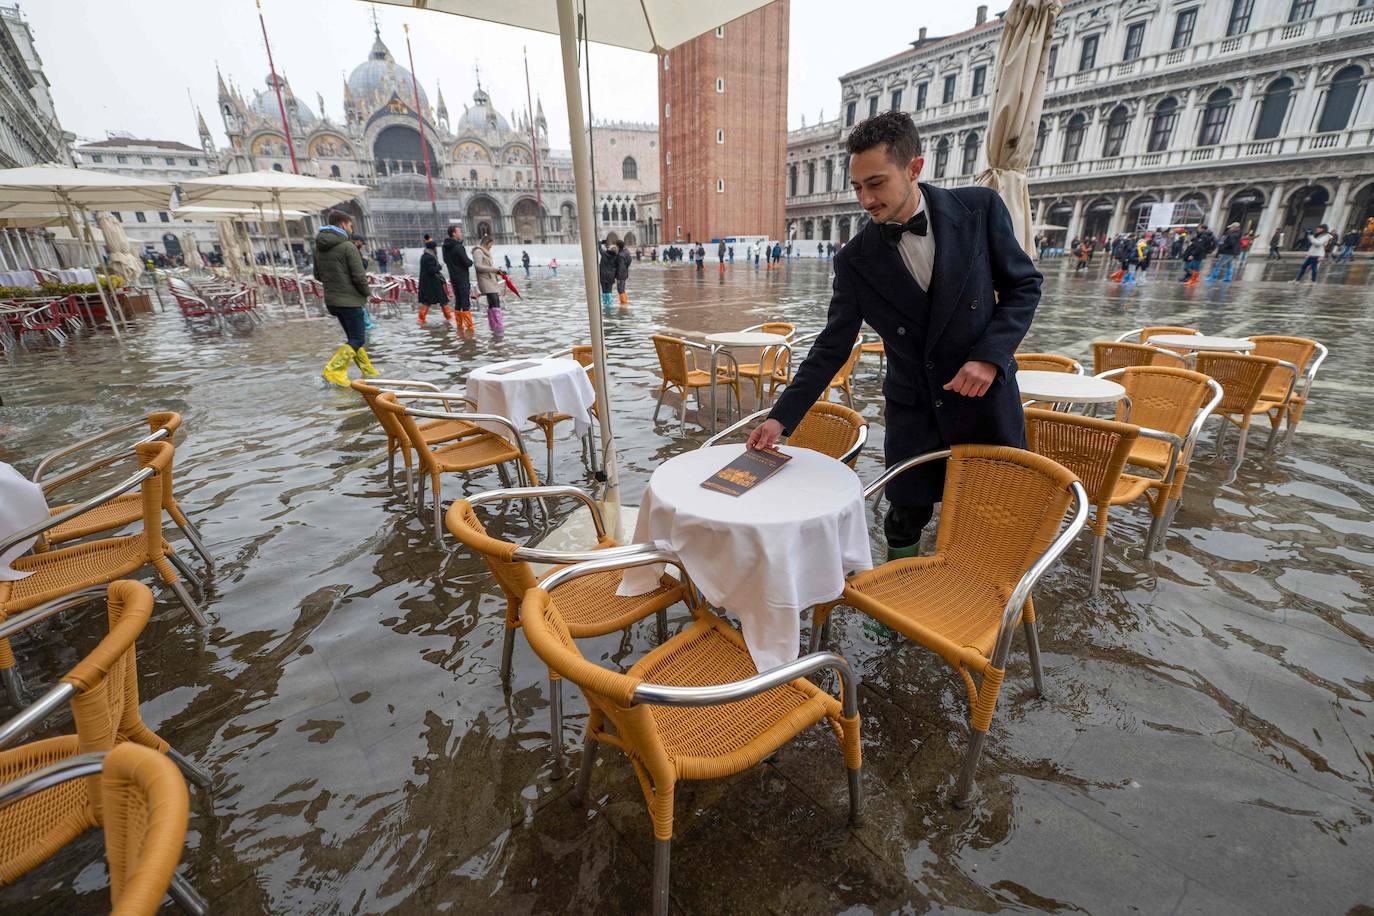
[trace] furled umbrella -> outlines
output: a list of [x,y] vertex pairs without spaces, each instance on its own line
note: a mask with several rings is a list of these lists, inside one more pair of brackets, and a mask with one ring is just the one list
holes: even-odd
[[1017,240],[1028,253],[1032,250],[1033,227],[1029,201],[1027,172],[1033,152],[1043,107],[1051,35],[1055,21],[1062,8],[1061,0],[1013,0],[1003,16],[1003,28],[998,50],[994,92],[990,108],[987,146],[989,167],[978,176],[977,184],[997,190],[1008,208]]
[[124,279],[126,286],[132,286],[143,272],[143,264],[140,258],[136,256],[120,223],[108,212],[103,211],[97,214],[97,222],[101,231],[108,253],[108,265]]
[[225,219],[217,222],[217,227],[223,263],[233,277],[241,277],[245,270],[244,256],[240,239],[235,231],[232,220]]
[[183,259],[185,266],[194,270],[199,270],[203,268],[205,263],[199,251],[193,232],[187,228],[180,233],[180,241],[182,249]]

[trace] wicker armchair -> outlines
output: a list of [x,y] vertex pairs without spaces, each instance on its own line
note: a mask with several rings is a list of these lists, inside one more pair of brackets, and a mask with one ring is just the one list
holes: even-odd
[[787,344],[769,346],[762,349],[759,362],[741,364],[737,366],[737,372],[740,377],[750,380],[754,384],[756,395],[756,403],[763,404],[763,385],[766,378],[769,383],[768,395],[770,404],[779,386],[787,384],[790,377],[791,347]]
[[860,346],[860,358],[868,354],[876,354],[879,360],[879,366],[877,377],[881,377],[885,368],[885,344],[883,340],[879,339],[875,341],[863,342]]
[[840,368],[830,382],[823,395],[824,400],[829,401],[830,390],[840,390],[844,395],[847,405],[853,410],[852,374],[856,364],[861,355],[864,340],[861,335],[856,341],[847,360]]
[[793,323],[778,321],[769,321],[743,329],[746,333],[756,331],[764,333],[775,334],[790,339],[795,333],[796,327]]
[[[377,398],[384,391],[416,390],[437,393],[441,390],[433,383],[411,380],[376,379],[350,381],[350,387],[361,395],[381,426],[387,438],[388,460],[388,486],[394,488],[395,457],[399,450],[402,455],[406,476],[407,498],[413,502],[415,498],[412,465],[412,443],[400,424],[392,419],[390,412],[381,410],[377,405]],[[432,446],[476,435],[480,430],[476,425],[463,419],[445,418],[415,425],[425,443]],[[451,396],[451,400],[458,400],[468,409],[476,406],[462,396]],[[449,399],[441,399],[445,411],[452,412]]]
[[[1116,421],[1030,408],[1025,411],[1028,446],[1031,451],[1049,458],[1073,472],[1080,480],[1094,509],[1092,524],[1094,539],[1090,577],[1090,595],[1098,595],[1111,506],[1130,504],[1143,495],[1147,497],[1152,516],[1152,526],[1146,541],[1148,556],[1166,507],[1183,439],[1173,434]],[[1124,468],[1133,449],[1142,436],[1168,444],[1174,460],[1159,477],[1125,473]]]
[[[851,575],[838,602],[816,607],[812,630],[813,649],[835,604],[849,605],[941,656],[963,678],[970,704],[970,740],[952,800],[959,807],[967,801],[1003,680],[1016,624],[1024,630],[1036,692],[1044,692],[1031,588],[1085,526],[1088,514],[1086,492],[1071,471],[1040,455],[1006,446],[963,445],[947,450],[914,457],[892,466],[864,491],[867,498],[878,495],[892,478],[914,466],[948,458],[935,554],[890,561],[875,569]],[[1059,529],[1071,499],[1077,505],[1066,527]]]
[[653,335],[652,338],[663,375],[653,419],[656,423],[665,394],[671,389],[677,391],[681,398],[679,413],[680,430],[685,433],[686,402],[689,392],[696,392],[700,407],[700,389],[723,383],[727,390],[727,417],[729,412],[729,392],[733,389],[736,406],[740,403],[739,375],[735,367],[717,366],[714,381],[708,371],[696,368],[694,354],[689,354],[687,350],[711,352],[711,348],[704,345],[665,335]]
[[[521,628],[520,606],[529,590],[537,586],[541,580],[529,563],[564,565],[588,559],[602,559],[642,549],[642,544],[623,548],[607,534],[599,507],[587,492],[566,485],[488,491],[453,503],[444,517],[449,533],[482,557],[506,598],[505,632],[500,672],[502,683],[509,682],[516,631]],[[607,635],[656,614],[659,642],[667,640],[667,609],[680,601],[695,602],[695,595],[670,576],[664,575],[657,590],[633,597],[617,596],[620,574],[611,572],[572,581],[558,593],[569,637],[575,639]],[[567,496],[581,501],[590,513],[598,541],[589,551],[557,551],[519,545],[490,535],[474,510],[477,505],[515,500],[549,499]],[[561,681],[550,669],[550,714],[555,778],[562,775],[563,762]]]
[[[43,479],[56,462],[85,451],[102,442],[147,426],[149,432],[133,444],[163,440],[172,442],[182,422],[180,415],[174,412],[153,412],[142,421],[133,421],[49,453],[42,458],[32,476],[32,481],[41,487],[48,498],[59,489],[96,471],[136,456],[132,448],[108,454],[48,479]],[[130,525],[142,518],[142,494],[131,492],[118,497],[92,511],[75,517],[44,532],[36,549],[43,550],[55,545]],[[164,477],[163,508],[205,562],[208,571],[213,571],[213,560],[197,528],[183,512],[173,494],[171,461]],[[75,507],[75,502],[50,507],[50,517],[60,515]]]
[[1050,353],[1018,353],[1014,356],[1019,370],[1056,372],[1083,375],[1084,371],[1082,365],[1070,357]]
[[[868,437],[868,421],[855,411],[842,405],[825,402],[816,402],[809,409],[787,440],[787,444],[820,452],[848,464],[852,469]],[[701,447],[712,446],[734,433],[767,416],[768,410],[762,410],[744,418],[707,440]]]
[[1280,365],[1272,373],[1257,405],[1257,411],[1267,414],[1272,429],[1265,450],[1272,449],[1280,426],[1287,419],[1287,428],[1284,438],[1285,446],[1290,440],[1304,408],[1316,373],[1328,353],[1327,348],[1315,340],[1299,337],[1272,335],[1258,335],[1250,338],[1256,345],[1251,355],[1280,359]]
[[[164,480],[173,452],[170,442],[144,442],[135,446],[141,469],[120,483],[62,513],[0,541],[0,555],[19,544],[27,543],[46,531],[92,511],[137,488],[142,493],[142,530],[136,534],[107,537],[58,549],[22,555],[10,565],[17,571],[34,573],[26,578],[0,583],[0,625],[11,616],[91,586],[111,583],[151,564],[199,626],[206,626],[206,618],[180,579],[178,572],[198,585],[200,581],[163,538],[161,526]],[[22,693],[9,640],[0,637],[0,677],[15,703],[21,702]]]
[[0,847],[6,851],[0,867],[0,883],[8,884],[48,859],[89,828],[102,829],[110,886],[110,912],[116,916],[151,916],[161,909],[163,898],[169,892],[186,913],[202,914],[208,911],[205,901],[176,873],[188,826],[189,803],[186,785],[174,764],[161,754],[132,742],[121,743],[108,752],[74,753],[68,738],[51,738],[0,753]]
[[[649,550],[628,556],[587,562],[556,571],[526,595],[520,612],[529,643],[551,670],[580,686],[590,709],[576,797],[585,800],[598,747],[602,743],[621,748],[636,771],[653,824],[655,838],[653,912],[658,916],[669,913],[670,854],[673,829],[675,784],[679,781],[723,778],[755,766],[813,724],[826,720],[839,740],[849,778],[851,823],[859,824],[862,801],[860,727],[857,704],[858,681],[844,658],[834,653],[814,653],[759,674],[739,633],[703,607],[693,607],[694,622],[667,642],[650,651],[623,674],[583,658],[571,636],[561,606],[561,591],[578,578],[650,563],[682,564],[671,551]],[[838,672],[843,700],[837,700],[805,678],[828,667]]]
[[1223,389],[1223,396],[1213,412],[1224,420],[1216,435],[1216,455],[1222,455],[1227,431],[1232,424],[1240,430],[1236,452],[1228,482],[1234,479],[1243,460],[1250,426],[1253,415],[1264,411],[1259,405],[1271,375],[1280,367],[1280,361],[1274,358],[1235,353],[1202,352],[1197,355],[1197,371],[1217,381]]
[[[436,546],[443,547],[441,474],[446,473],[463,473],[487,467],[496,467],[505,484],[510,482],[505,464],[513,464],[521,484],[537,486],[539,482],[518,428],[510,419],[493,414],[473,413],[456,414],[405,406],[400,400],[466,401],[461,394],[452,392],[385,391],[378,395],[375,403],[380,413],[388,417],[394,431],[398,432],[416,449],[421,473],[429,475],[433,501],[433,534]],[[472,423],[483,421],[503,426],[510,432],[510,438],[478,427],[472,435],[432,447],[426,441],[417,423],[418,419],[449,421],[460,420]],[[423,517],[424,487],[422,482],[416,492],[417,513]]]
[[1153,364],[1162,351],[1152,346],[1140,343],[1096,341],[1092,343],[1093,355],[1094,375],[1099,376],[1106,372],[1131,366],[1147,366]]

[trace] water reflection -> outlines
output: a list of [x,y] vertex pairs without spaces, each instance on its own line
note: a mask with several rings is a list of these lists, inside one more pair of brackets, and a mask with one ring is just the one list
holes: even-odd
[[[1163,270],[1131,288],[1073,276],[1053,263],[1028,348],[1087,357],[1091,339],[1148,323],[1192,324],[1215,334],[1300,333],[1333,347],[1292,450],[1273,458],[1254,450],[1233,482],[1205,444],[1167,545],[1148,563],[1140,553],[1149,518],[1136,508],[1114,513],[1101,596],[1086,598],[1087,539],[1047,576],[1037,594],[1049,695],[1033,700],[1024,656],[1015,652],[971,811],[956,812],[943,802],[963,752],[964,689],[941,662],[841,611],[834,640],[861,671],[868,826],[845,828],[845,787],[829,734],[815,729],[767,764],[733,780],[681,787],[672,885],[684,912],[810,912],[1020,908],[1067,910],[1343,911],[1367,903],[1374,792],[1374,616],[1372,365],[1357,343],[1373,321],[1367,262],[1314,287],[1287,285],[1290,266],[1255,263],[1231,286],[1185,289]],[[474,557],[434,549],[423,524],[386,485],[381,436],[358,398],[321,385],[317,373],[339,334],[331,321],[279,321],[229,335],[189,328],[172,313],[145,317],[123,345],[90,336],[60,350],[26,350],[5,363],[0,457],[28,469],[43,450],[155,408],[182,412],[178,494],[219,559],[207,602],[214,624],[203,633],[164,601],[139,646],[145,719],[217,775],[213,799],[195,795],[183,871],[221,912],[643,911],[649,886],[651,831],[630,767],[609,753],[596,770],[592,814],[567,804],[568,782],[549,780],[546,670],[520,640],[509,693],[498,682],[504,603]],[[655,465],[704,439],[694,402],[682,440],[673,410],[651,423],[659,374],[649,334],[668,327],[709,334],[778,319],[819,328],[829,285],[826,265],[803,261],[779,271],[632,268],[630,306],[604,309],[626,502],[634,504]],[[524,303],[509,303],[505,339],[464,339],[435,321],[383,320],[369,349],[384,374],[455,385],[477,364],[565,347],[584,338],[580,275],[566,268],[558,278],[535,275]],[[87,838],[0,896],[5,912],[93,911],[106,901],[98,841]],[[54,624],[16,645],[26,681],[43,686],[94,643],[93,617]],[[868,480],[880,469],[882,402],[872,360],[857,370],[857,405],[876,428],[857,470]],[[587,643],[586,654],[620,663],[652,645],[652,625]],[[557,450],[559,480],[588,481],[566,426]],[[565,692],[570,738],[586,717],[572,689]],[[528,524],[514,511],[498,523],[505,537],[525,537]],[[471,493],[497,484],[490,470],[462,487]]]

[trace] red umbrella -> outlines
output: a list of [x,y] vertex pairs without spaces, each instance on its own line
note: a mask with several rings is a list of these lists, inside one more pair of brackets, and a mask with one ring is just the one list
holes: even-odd
[[502,276],[506,286],[517,298],[523,301],[523,298],[519,291],[513,283],[508,274],[503,273]]

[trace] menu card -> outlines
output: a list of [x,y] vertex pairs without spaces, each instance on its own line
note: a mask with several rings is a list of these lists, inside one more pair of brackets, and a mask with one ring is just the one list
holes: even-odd
[[494,375],[505,375],[540,365],[539,361],[533,361],[528,360],[510,364],[489,370],[489,374]]
[[791,456],[774,449],[748,449],[711,477],[702,482],[701,486],[733,496],[739,496],[749,491],[775,473],[791,460]]

